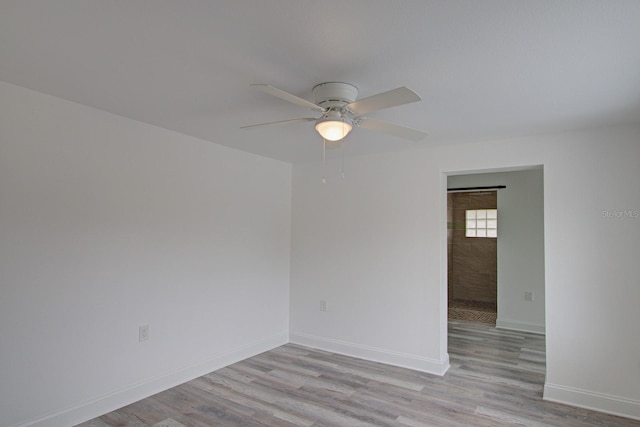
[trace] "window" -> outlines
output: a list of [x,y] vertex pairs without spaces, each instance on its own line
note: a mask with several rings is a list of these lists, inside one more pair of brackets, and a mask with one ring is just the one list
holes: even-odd
[[480,210],[466,210],[466,228],[465,237],[478,237],[497,238],[497,209],[484,209]]

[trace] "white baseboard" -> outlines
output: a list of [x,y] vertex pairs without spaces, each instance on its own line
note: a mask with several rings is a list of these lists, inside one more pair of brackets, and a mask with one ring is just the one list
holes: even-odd
[[633,419],[640,420],[640,401],[586,390],[553,384],[545,383],[544,390],[543,399],[550,401],[602,412]]
[[367,346],[300,333],[290,333],[289,338],[290,342],[293,343],[362,359],[411,369],[441,376],[450,368],[448,354],[445,360],[432,359],[405,353],[395,352],[383,349]]
[[520,331],[533,333],[545,335],[545,326],[542,324],[527,322],[511,320],[507,320],[498,318],[496,321],[496,328]]
[[89,420],[122,407],[193,379],[245,359],[288,343],[288,334],[285,332],[230,351],[200,363],[163,374],[159,376],[98,397],[93,399],[23,423],[14,425],[13,427],[66,427],[78,424]]

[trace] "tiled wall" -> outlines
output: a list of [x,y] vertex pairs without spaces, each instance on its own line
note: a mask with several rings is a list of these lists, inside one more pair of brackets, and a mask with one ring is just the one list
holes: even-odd
[[[448,193],[448,283],[449,299],[460,299],[496,303],[497,297],[497,238],[465,238],[465,210],[470,209],[497,209],[497,194],[494,190],[489,192]],[[498,223],[501,215],[498,211]]]

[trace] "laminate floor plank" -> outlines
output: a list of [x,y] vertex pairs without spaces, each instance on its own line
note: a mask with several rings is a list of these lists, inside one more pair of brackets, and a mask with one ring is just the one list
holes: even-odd
[[640,426],[640,421],[633,420],[542,400],[545,371],[545,338],[541,335],[497,329],[489,324],[450,320],[448,341],[451,369],[442,377],[292,344],[285,345],[203,376],[80,425],[84,427],[196,427],[229,426],[256,427],[263,426],[296,427],[360,426],[397,427],[450,427],[471,426],[488,427],[517,426],[540,427],[617,427]]

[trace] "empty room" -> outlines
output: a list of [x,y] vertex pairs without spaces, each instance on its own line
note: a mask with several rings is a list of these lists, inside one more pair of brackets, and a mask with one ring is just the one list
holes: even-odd
[[[0,427],[405,426],[640,426],[640,47],[640,2],[633,0],[337,1],[0,0]],[[491,200],[472,204],[483,193]],[[483,312],[467,313],[474,304]]]

